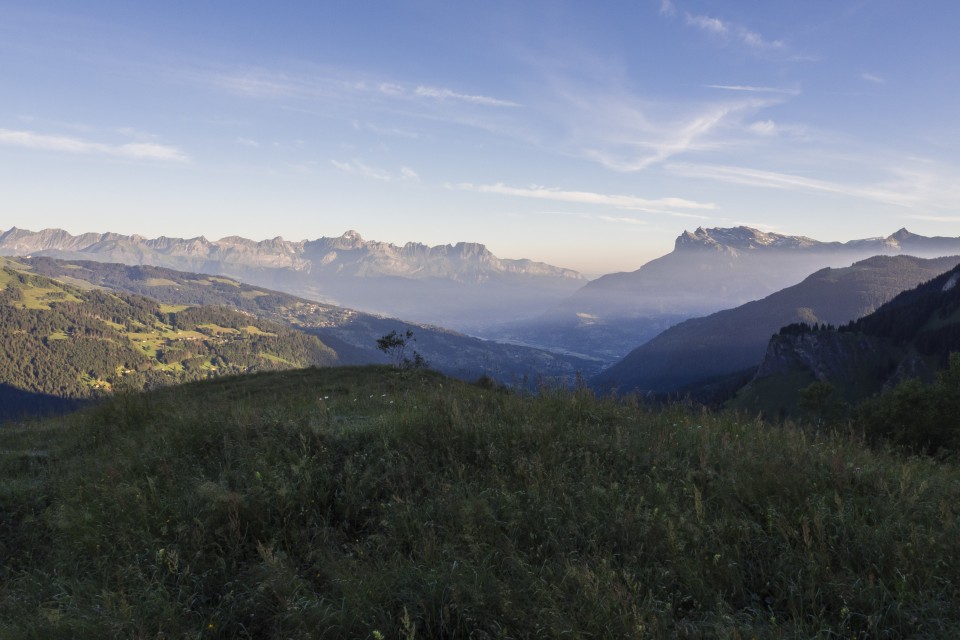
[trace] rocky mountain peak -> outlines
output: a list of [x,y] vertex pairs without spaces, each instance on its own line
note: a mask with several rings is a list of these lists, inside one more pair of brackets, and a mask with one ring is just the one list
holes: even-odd
[[456,252],[463,257],[490,257],[492,256],[484,244],[469,242],[459,242],[454,247]]
[[685,231],[676,239],[675,250],[700,249],[727,250],[752,250],[769,247],[781,247],[789,245],[801,245],[810,244],[814,242],[806,238],[789,236],[765,232],[746,226],[740,226],[729,228],[718,228],[706,229],[700,226],[693,232]]
[[902,242],[906,240],[918,237],[917,235],[910,232],[904,227],[887,237],[887,241],[892,240],[898,242]]
[[354,230],[349,230],[340,236],[335,238],[321,238],[313,242],[328,244],[331,248],[340,250],[361,249],[370,249],[372,244],[364,240],[360,233]]

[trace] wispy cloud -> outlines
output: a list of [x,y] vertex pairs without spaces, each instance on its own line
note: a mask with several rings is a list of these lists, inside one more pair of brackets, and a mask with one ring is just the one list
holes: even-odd
[[769,93],[791,95],[799,95],[800,91],[797,89],[787,89],[772,87],[755,86],[745,85],[723,85],[713,84],[704,86],[708,88],[730,91],[756,93]]
[[176,148],[164,145],[151,143],[128,143],[120,145],[96,145],[109,155],[134,159],[144,159],[183,162],[189,161],[189,157]]
[[780,49],[784,47],[784,43],[779,40],[768,40],[762,37],[760,34],[742,27],[737,27],[736,30],[737,37],[745,44],[756,49]]
[[394,127],[382,127],[377,124],[355,120],[351,123],[355,130],[365,130],[380,135],[398,137],[412,139],[417,139],[421,136],[418,132]]
[[842,183],[786,173],[723,165],[704,165],[676,163],[667,166],[668,170],[681,176],[710,179],[740,185],[792,191],[802,191],[826,193],[861,199],[889,205],[913,208],[920,206],[953,209],[960,200],[960,190],[948,175],[908,168],[888,169],[891,179],[871,184]]
[[261,98],[283,98],[301,95],[309,90],[309,86],[301,81],[282,74],[278,74],[256,69],[223,73],[205,74],[204,80],[209,81],[215,86],[234,94],[245,96]]
[[383,181],[391,181],[392,175],[387,171],[372,167],[358,160],[343,161],[331,160],[331,164],[338,169],[346,173],[357,175],[376,180]]
[[767,108],[784,103],[800,92],[798,88],[732,83],[715,83],[716,94],[707,93],[707,99],[659,99],[653,91],[633,91],[629,72],[605,60],[592,61],[588,58],[578,73],[572,73],[553,58],[536,61],[548,85],[533,99],[528,99],[524,116],[528,113],[535,118],[525,118],[526,127],[535,133],[533,144],[560,153],[593,161],[610,170],[623,173],[642,172],[671,159],[685,159],[705,153],[716,154],[731,150],[768,143],[757,136],[760,131],[749,129],[750,124]]
[[642,225],[646,224],[646,221],[640,219],[620,216],[620,217],[600,215],[596,218],[607,222],[624,223],[634,225]]
[[733,166],[717,165],[700,165],[676,163],[669,165],[668,169],[681,175],[688,177],[713,179],[719,181],[749,186],[763,187],[776,189],[816,191],[850,195],[869,195],[872,199],[881,196],[893,196],[889,193],[881,193],[871,189],[864,189],[833,182],[784,173]]
[[610,169],[621,172],[638,172],[663,162],[672,157],[693,151],[708,149],[720,143],[707,137],[716,130],[741,118],[744,114],[773,103],[765,100],[746,100],[744,101],[708,105],[695,114],[675,122],[648,123],[642,114],[635,114],[632,123],[626,119],[620,126],[625,129],[610,137],[610,143],[602,147],[585,148],[585,155]]
[[710,17],[703,15],[694,15],[686,12],[686,18],[687,24],[695,27],[707,32],[715,34],[727,34],[729,30],[728,24],[719,19]]
[[885,84],[886,82],[885,78],[877,74],[871,73],[862,73],[859,77],[863,80],[875,84]]
[[383,182],[390,182],[395,180],[408,181],[419,181],[420,179],[416,171],[409,167],[403,166],[395,173],[389,170],[371,166],[358,159],[354,159],[347,161],[342,161],[334,159],[330,161],[333,166],[343,172],[354,175]]
[[135,142],[120,144],[93,142],[78,138],[66,136],[39,134],[31,131],[0,129],[0,144],[40,150],[79,154],[103,155],[138,160],[153,160],[183,162],[189,161],[189,157],[175,147],[149,142]]
[[661,0],[659,14],[673,17],[676,13],[676,8],[671,0]]
[[686,199],[673,197],[654,199],[649,199],[626,195],[615,195],[581,191],[565,190],[538,185],[532,185],[528,187],[512,187],[499,183],[488,185],[477,185],[470,183],[461,183],[453,186],[458,189],[477,192],[572,203],[610,206],[621,209],[632,210],[686,217],[707,217],[677,212],[674,209],[695,210],[713,210],[716,205],[712,203],[704,203]]
[[254,140],[242,137],[237,137],[235,140],[236,143],[240,145],[249,147],[254,148],[259,148],[260,144]]
[[731,38],[750,48],[758,51],[782,49],[785,45],[781,40],[769,40],[758,33],[738,24],[710,16],[685,12],[685,18],[687,24],[711,35],[726,39]]
[[909,218],[918,220],[935,222],[950,223],[960,223],[960,216],[934,216],[928,215],[916,214],[908,216]]
[[516,102],[480,95],[474,95],[459,93],[449,89],[425,86],[418,86],[414,91],[415,96],[430,98],[443,101],[448,100],[458,101],[489,106],[504,107],[517,107],[522,106]]
[[404,87],[396,83],[382,82],[377,87],[379,92],[387,95],[396,96],[403,95],[405,91]]
[[518,102],[485,95],[468,93],[445,87],[407,84],[384,80],[373,81],[345,72],[332,72],[325,74],[300,75],[267,69],[253,68],[192,74],[194,81],[214,86],[233,94],[263,99],[302,98],[333,100],[339,99],[388,98],[407,101],[425,99],[437,102],[457,102],[492,107],[520,107]]
[[778,131],[778,129],[775,122],[771,120],[766,120],[764,121],[756,121],[749,126],[749,130],[760,135],[767,136],[775,135]]

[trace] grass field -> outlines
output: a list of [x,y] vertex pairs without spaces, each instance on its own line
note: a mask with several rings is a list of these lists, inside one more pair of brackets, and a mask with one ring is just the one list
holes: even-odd
[[171,304],[159,303],[159,310],[164,313],[176,313],[184,310],[189,308],[189,305],[177,305]]
[[79,298],[68,292],[58,287],[47,287],[33,286],[23,288],[23,297],[19,304],[20,307],[25,309],[50,310],[49,302],[80,302]]
[[629,399],[599,400],[583,390],[524,395],[459,383],[432,373],[374,367],[291,371],[203,382],[141,395],[122,395],[68,418],[0,429],[0,637],[261,638],[884,638],[960,636],[960,472],[956,463],[869,449],[846,433],[815,435],[797,427],[770,428],[747,418],[675,408],[655,411]]

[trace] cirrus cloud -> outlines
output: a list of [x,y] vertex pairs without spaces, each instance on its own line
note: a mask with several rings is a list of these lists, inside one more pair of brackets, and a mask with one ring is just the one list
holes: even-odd
[[507,107],[516,107],[520,106],[518,103],[506,100],[480,95],[472,95],[455,92],[449,89],[426,86],[418,86],[413,93],[417,96],[431,98],[439,100],[452,100],[488,106]]
[[783,49],[785,45],[781,40],[770,40],[765,38],[760,34],[741,25],[710,16],[694,14],[685,11],[686,24],[712,35],[725,39],[731,38],[752,49],[758,51]]
[[358,159],[354,159],[347,161],[342,161],[333,159],[329,162],[337,169],[345,173],[362,176],[362,177],[383,182],[390,182],[396,180],[412,182],[420,182],[419,174],[413,169],[407,166],[403,166],[395,173],[389,170],[371,166]]
[[933,209],[954,210],[955,204],[960,198],[960,190],[953,181],[951,172],[932,170],[920,170],[910,167],[894,167],[886,169],[887,179],[870,183],[855,183],[839,182],[790,173],[770,171],[738,166],[673,163],[665,168],[672,173],[682,176],[777,190],[817,192],[842,196],[913,209],[920,207]]
[[24,130],[0,129],[0,145],[21,147],[30,149],[78,154],[102,155],[139,160],[154,160],[180,162],[189,161],[189,157],[175,147],[149,142],[135,142],[120,144],[99,143],[68,136],[42,134]]
[[513,187],[500,183],[488,185],[477,185],[470,183],[461,183],[452,186],[457,189],[478,192],[562,202],[611,206],[620,209],[642,211],[652,213],[661,213],[681,217],[707,218],[699,215],[672,211],[675,209],[712,210],[717,206],[712,203],[706,203],[674,197],[651,199],[628,195],[610,194],[573,190],[566,190],[538,185],[532,185],[528,187]]

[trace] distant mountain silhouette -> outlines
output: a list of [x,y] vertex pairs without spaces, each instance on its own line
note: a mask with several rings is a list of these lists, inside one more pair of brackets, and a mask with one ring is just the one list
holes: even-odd
[[902,229],[888,237],[838,242],[822,242],[804,237],[768,233],[747,227],[687,230],[677,238],[673,252],[649,262],[633,272],[609,274],[588,283],[549,312],[533,320],[509,325],[484,335],[513,340],[542,347],[574,352],[615,361],[669,327],[687,318],[701,316],[756,300],[799,282],[813,272],[826,267],[842,267],[875,255],[910,255],[929,258],[960,254],[960,238],[925,238]]
[[111,233],[72,235],[58,228],[36,232],[14,228],[0,233],[0,256],[48,256],[66,259],[167,267],[181,271],[225,275],[312,299],[388,315],[464,329],[541,313],[587,282],[578,272],[528,260],[497,259],[483,244],[469,243],[435,246],[413,243],[401,245],[365,240],[355,231],[348,231],[339,237],[291,242],[279,237],[258,242],[234,236],[211,242],[203,237],[188,239],[160,237],[155,239]]
[[669,392],[758,365],[763,358],[770,336],[786,325],[796,323],[841,325],[870,313],[899,293],[946,272],[960,263],[960,256],[934,259],[925,259],[908,256],[876,256],[842,269],[824,268],[799,283],[758,300],[704,317],[690,319],[672,327],[631,352],[624,359],[597,375],[594,382],[602,388]]

